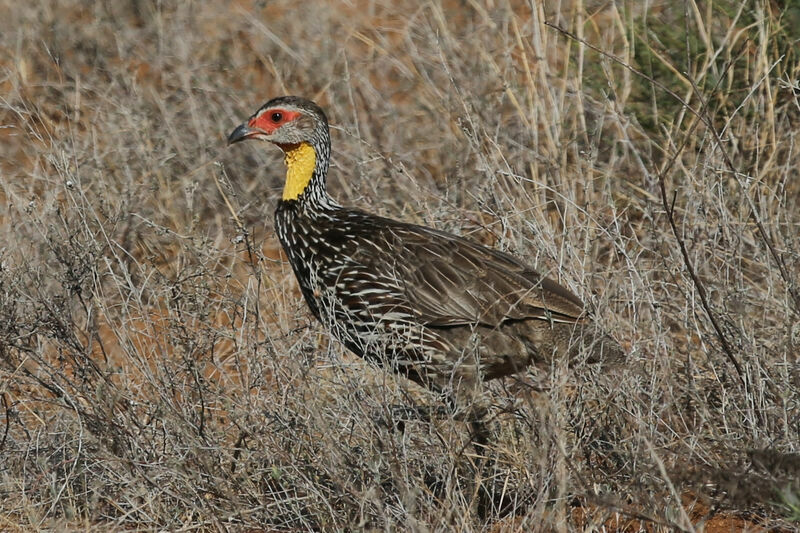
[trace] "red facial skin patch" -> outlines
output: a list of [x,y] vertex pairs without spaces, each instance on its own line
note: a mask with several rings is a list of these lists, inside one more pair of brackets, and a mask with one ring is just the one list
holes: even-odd
[[276,130],[283,125],[297,118],[300,114],[299,112],[286,110],[278,108],[270,108],[260,113],[248,122],[248,127],[259,129],[268,134],[272,134]]

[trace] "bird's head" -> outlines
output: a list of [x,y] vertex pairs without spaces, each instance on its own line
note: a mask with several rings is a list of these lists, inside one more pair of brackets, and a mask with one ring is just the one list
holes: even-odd
[[306,142],[313,145],[327,137],[328,126],[327,119],[322,109],[312,101],[292,96],[285,96],[271,100],[259,108],[247,121],[236,128],[228,138],[228,145],[250,139],[257,139],[271,142],[283,148]]
[[228,145],[250,139],[257,139],[271,142],[284,150],[287,173],[283,196],[283,200],[297,200],[312,184],[312,179],[316,175],[318,179],[314,181],[324,194],[324,179],[327,171],[330,153],[330,139],[327,118],[322,109],[312,101],[292,96],[285,96],[271,100],[262,106],[244,123],[238,126],[228,137]]

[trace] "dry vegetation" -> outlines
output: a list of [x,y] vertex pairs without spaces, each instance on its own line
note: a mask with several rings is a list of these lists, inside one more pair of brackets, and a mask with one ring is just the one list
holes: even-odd
[[[267,530],[718,531],[796,529],[800,520],[800,89],[800,5],[795,1],[558,2],[546,7],[508,0],[199,2],[143,1],[93,3],[77,1],[0,3],[0,530]],[[493,439],[482,479],[464,424],[447,419],[409,420],[392,428],[393,406],[436,403],[436,398],[365,364],[328,339],[306,310],[273,233],[271,215],[283,181],[279,152],[261,144],[225,148],[228,132],[268,98],[289,93],[314,98],[327,109],[334,128],[333,196],[371,211],[464,234],[515,254],[573,289],[631,353],[628,368],[605,374],[590,368],[549,368],[490,385]],[[489,491],[496,505],[487,517],[475,513],[479,491]]]

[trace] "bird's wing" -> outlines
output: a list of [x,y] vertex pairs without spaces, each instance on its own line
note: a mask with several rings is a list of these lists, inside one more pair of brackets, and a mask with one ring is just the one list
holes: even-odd
[[419,226],[395,223],[384,228],[386,241],[391,244],[392,253],[384,255],[386,262],[390,263],[405,292],[404,296],[421,321],[432,326],[448,326],[468,324],[498,325],[506,321],[533,318],[572,323],[582,320],[584,307],[580,299],[558,283],[542,276],[511,256],[446,233]]

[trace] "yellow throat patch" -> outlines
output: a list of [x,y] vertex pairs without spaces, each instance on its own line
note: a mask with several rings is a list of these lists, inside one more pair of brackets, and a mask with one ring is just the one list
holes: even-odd
[[316,159],[316,154],[314,148],[306,142],[302,143],[282,146],[285,153],[285,163],[287,167],[287,171],[282,200],[296,200],[304,191],[310,182],[314,171]]

